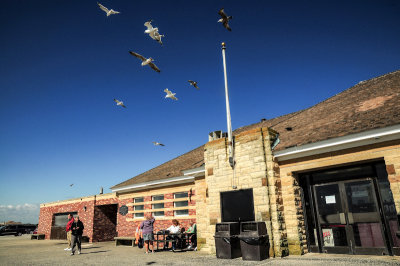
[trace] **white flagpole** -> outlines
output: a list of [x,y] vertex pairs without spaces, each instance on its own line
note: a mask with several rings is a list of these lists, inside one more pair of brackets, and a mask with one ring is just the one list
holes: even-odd
[[225,90],[226,102],[227,122],[228,137],[229,153],[229,162],[232,168],[234,168],[233,148],[232,134],[231,119],[230,111],[229,98],[228,88],[227,77],[226,65],[225,52],[226,47],[224,42],[223,41],[222,46],[223,64],[224,70]]

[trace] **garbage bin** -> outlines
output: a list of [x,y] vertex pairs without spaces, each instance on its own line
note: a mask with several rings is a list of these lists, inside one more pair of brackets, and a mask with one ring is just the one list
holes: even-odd
[[239,235],[241,251],[243,260],[260,261],[269,258],[269,240],[266,228],[265,222],[242,222],[240,226],[240,235]]
[[227,259],[231,259],[236,258],[241,256],[240,242],[238,238],[239,231],[240,227],[238,222],[228,222],[224,223],[216,223],[216,230],[214,238],[215,238],[216,254],[217,258]]

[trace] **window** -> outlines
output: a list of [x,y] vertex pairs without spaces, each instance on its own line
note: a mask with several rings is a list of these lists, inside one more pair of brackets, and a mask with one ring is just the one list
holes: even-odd
[[156,196],[152,196],[152,201],[157,201],[164,200],[164,195],[154,195]]
[[[70,213],[55,213],[53,217],[53,225],[56,226],[65,227],[68,222],[68,214]],[[76,218],[77,212],[72,212],[71,214]]]
[[187,198],[188,196],[188,192],[177,192],[179,193],[174,193],[174,197],[175,199],[180,198]]
[[[189,215],[189,210],[187,209],[184,209],[180,210],[175,210],[174,213],[175,216],[185,216]],[[174,206],[175,208],[182,207],[187,207],[188,205],[188,201],[176,201],[178,202],[174,202]]]
[[164,211],[156,211],[158,212],[153,212],[153,216],[155,217],[164,216]]
[[[143,211],[144,209],[144,205],[134,205],[134,211]],[[134,198],[134,203],[140,203],[144,202],[144,198],[142,197],[137,197],[139,198]],[[143,218],[144,216],[144,212],[139,212],[141,213],[134,213],[134,218]]]
[[137,211],[144,210],[144,205],[136,205],[135,207],[134,205],[134,210]]
[[134,198],[134,203],[140,203],[144,202],[144,198],[142,197],[137,197],[139,198]]
[[140,213],[134,213],[134,217],[137,218],[143,218],[144,217],[144,213],[142,212]]
[[152,204],[152,209],[163,209],[164,207],[164,203],[159,203],[155,204]]
[[183,209],[185,210],[175,210],[174,213],[175,216],[185,216],[189,215],[189,210],[187,209]]
[[181,201],[177,202],[174,202],[174,207],[183,207],[188,206],[188,201]]

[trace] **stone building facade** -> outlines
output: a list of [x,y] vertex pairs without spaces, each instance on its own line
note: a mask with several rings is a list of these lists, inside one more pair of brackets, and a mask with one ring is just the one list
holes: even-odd
[[[234,131],[234,168],[229,161],[227,138],[211,138],[208,143],[161,165],[112,187],[113,193],[71,200],[42,204],[39,223],[39,231],[51,240],[58,214],[73,212],[79,214],[86,226],[85,233],[92,241],[111,240],[113,236],[133,236],[136,227],[142,221],[145,213],[157,214],[156,231],[168,227],[173,219],[178,219],[186,229],[191,221],[197,223],[198,248],[211,254],[216,252],[214,237],[216,223],[224,222],[221,198],[223,193],[246,190],[251,192],[253,200],[249,207],[254,209],[254,220],[266,222],[269,241],[269,256],[301,255],[310,252],[357,254],[379,254],[400,255],[400,243],[398,218],[400,211],[400,70],[361,83],[310,108],[243,127]],[[125,215],[118,212],[125,205],[129,209]]]

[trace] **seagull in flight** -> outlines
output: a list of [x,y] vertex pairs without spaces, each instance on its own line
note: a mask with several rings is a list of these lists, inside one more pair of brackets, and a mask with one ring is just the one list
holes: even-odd
[[188,80],[188,81],[190,84],[191,85],[195,87],[197,89],[199,89],[198,85],[197,87],[197,82],[196,81]]
[[177,93],[173,93],[169,90],[168,89],[167,87],[164,91],[165,92],[168,94],[164,97],[167,98],[169,98],[173,100],[177,100],[179,99],[175,97],[175,94]]
[[224,13],[224,8],[221,8],[218,13],[222,18],[218,20],[218,22],[222,22],[224,27],[228,30],[231,31],[231,29],[228,24],[229,20],[232,19],[232,16],[227,16],[225,12]]
[[71,187],[75,184],[70,184],[70,188]]
[[143,24],[148,28],[143,32],[148,34],[152,39],[158,41],[162,46],[162,43],[161,38],[165,36],[164,35],[160,35],[158,31],[158,28],[153,28],[153,26],[151,24],[152,20],[148,21]]
[[123,102],[116,99],[114,99],[114,102],[116,102],[117,106],[121,106],[125,108],[127,107],[123,104]]
[[114,14],[118,14],[121,12],[115,11],[112,9],[109,10],[109,9],[105,7],[101,4],[97,2],[97,3],[101,10],[103,10],[107,15],[107,17]]
[[153,141],[152,143],[156,146],[166,146],[164,144],[157,142]]
[[150,57],[151,58],[146,58],[139,54],[132,51],[129,51],[130,54],[138,58],[142,61],[141,65],[143,66],[148,65],[155,71],[160,73],[160,69],[152,62],[155,60]]

